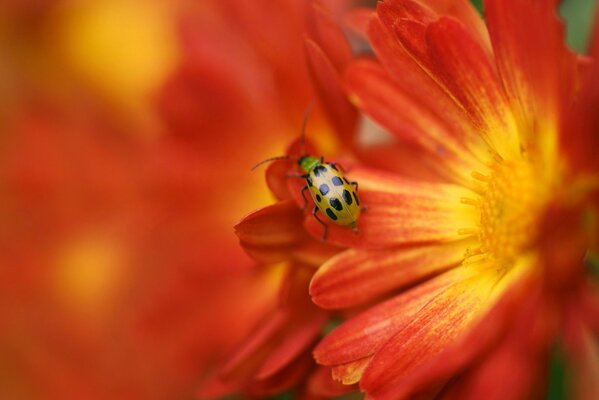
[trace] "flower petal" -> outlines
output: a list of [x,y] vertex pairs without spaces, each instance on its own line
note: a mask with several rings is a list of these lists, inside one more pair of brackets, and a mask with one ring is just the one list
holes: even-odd
[[[425,183],[398,178],[392,178],[382,172],[356,168],[350,174],[350,180],[354,179],[359,182],[359,193],[361,204],[368,208],[359,217],[358,232],[327,222],[327,243],[343,246],[365,248],[383,248],[401,244],[459,240],[465,237],[460,229],[477,226],[477,213],[473,207],[461,203],[463,197],[475,198],[473,193],[466,189],[457,185]],[[316,238],[321,238],[324,227],[310,215],[305,222],[306,229]]]
[[477,10],[473,6],[471,2],[466,0],[417,0],[427,6],[439,16],[449,15],[461,22],[472,36],[480,43],[487,53],[491,54],[492,50],[489,35],[484,22]]
[[253,212],[246,216],[235,227],[235,232],[239,238],[241,244],[248,253],[259,261],[271,262],[282,261],[292,247],[306,238],[301,228],[302,220],[302,214],[293,200],[285,200]]
[[339,73],[327,55],[317,43],[310,39],[306,39],[305,44],[306,54],[310,73],[322,104],[332,125],[339,136],[348,143],[352,142],[355,125],[357,118],[357,113],[355,109],[347,99]]
[[417,313],[429,302],[449,287],[472,275],[472,271],[461,269],[453,270],[431,279],[411,289],[375,306],[342,324],[325,337],[314,350],[314,357],[319,364],[332,366],[345,364],[363,359],[374,354],[392,337],[404,327],[408,325]]
[[[451,383],[451,388],[443,394],[450,397],[455,394],[454,398],[478,398],[465,396],[464,392],[471,384],[470,380],[474,378],[479,360],[499,347],[507,331],[513,328],[515,318],[526,326],[537,317],[541,290],[539,284],[535,285],[531,279],[518,279],[516,283],[505,292],[497,303],[471,331],[455,344],[450,346],[429,362],[421,365],[409,374],[402,385],[397,387],[393,394],[398,398],[410,398],[428,387],[438,385],[448,381],[452,377],[460,374],[464,371],[471,371],[475,373],[466,373],[467,377]],[[524,332],[516,334],[525,337]]]
[[564,28],[556,14],[556,0],[527,1],[511,0],[485,0],[486,18],[499,72],[518,121],[521,125],[522,143],[527,145],[541,141],[540,146],[547,146],[551,147],[559,121],[560,110],[571,101],[576,79],[576,59],[564,44]]
[[443,17],[427,26],[426,38],[431,69],[464,108],[472,121],[483,130],[482,134],[486,141],[503,157],[509,159],[519,158],[520,150],[520,144],[514,120],[504,95],[490,58],[468,32],[462,24],[455,20],[447,17]]
[[337,71],[342,71],[346,64],[350,62],[352,58],[352,54],[351,49],[345,35],[332,14],[320,0],[312,0],[310,6],[311,16],[310,20],[309,35],[310,39],[320,47],[334,66]]
[[334,380],[333,381],[331,368],[323,367],[318,367],[314,373],[310,377],[308,381],[308,392],[313,395],[328,398],[333,398],[358,390],[357,385],[352,386],[344,385]]
[[[372,20],[369,27],[369,36],[370,42],[377,55],[377,57],[398,87],[401,92],[410,94],[414,102],[425,107],[442,122],[446,128],[447,134],[443,142],[455,143],[449,148],[466,148],[478,159],[484,162],[488,155],[482,141],[469,118],[465,116],[464,111],[451,97],[443,86],[432,78],[430,72],[409,53],[404,45],[399,41],[395,31],[395,27],[399,17],[395,11],[386,3],[379,3],[377,17]],[[419,40],[424,41],[424,36]],[[400,113],[401,109],[395,112]]]
[[479,166],[478,162],[468,150],[460,137],[456,137],[443,121],[427,107],[415,100],[411,92],[407,92],[386,73],[380,65],[373,61],[364,60],[355,62],[349,67],[345,78],[348,89],[354,97],[360,109],[370,116],[390,132],[405,141],[414,142],[428,150],[428,156],[441,161],[456,177],[458,182],[469,181],[469,174]]
[[303,351],[307,349],[309,345],[315,341],[328,319],[328,313],[324,312],[315,312],[314,316],[291,330],[289,334],[271,351],[266,359],[262,364],[254,378],[261,380],[269,378],[278,372],[290,363]]
[[475,241],[459,241],[453,243],[428,245],[409,248],[401,248],[381,250],[361,250],[351,249],[337,255],[326,262],[315,274],[310,285],[310,294],[314,302],[324,308],[339,308],[350,307],[364,302],[386,293],[391,290],[408,286],[423,279],[457,265],[464,259],[467,250]]
[[491,306],[495,298],[493,289],[501,278],[494,263],[482,265],[460,267],[458,271],[477,269],[478,273],[462,280],[447,288],[414,315],[409,322],[378,351],[364,373],[360,385],[370,396],[384,398],[396,398],[393,391],[402,385],[405,378],[419,366],[434,358],[449,345],[453,344],[472,327],[472,322]]

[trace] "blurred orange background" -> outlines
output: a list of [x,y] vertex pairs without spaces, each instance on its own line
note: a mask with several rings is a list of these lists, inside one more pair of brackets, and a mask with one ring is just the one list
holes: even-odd
[[[190,399],[206,370],[231,349],[275,300],[280,271],[257,269],[240,248],[231,228],[245,213],[271,202],[262,174],[249,172],[252,164],[279,151],[297,134],[303,112],[312,97],[303,59],[304,0],[256,1],[26,0],[1,3],[0,9],[0,399]],[[314,129],[322,124],[316,115]]]

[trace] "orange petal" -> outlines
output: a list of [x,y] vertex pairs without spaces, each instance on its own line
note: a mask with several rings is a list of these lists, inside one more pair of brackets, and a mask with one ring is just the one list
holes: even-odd
[[[503,0],[485,0],[485,10],[487,23],[500,75],[519,122],[524,125],[520,130],[524,135],[522,142],[542,140],[552,136],[559,120],[560,110],[571,101],[576,79],[576,58],[566,47],[564,40],[564,27],[557,17],[555,0],[535,1]],[[541,134],[538,138],[527,137],[532,131]]]
[[285,200],[293,198],[289,192],[287,183],[288,175],[292,168],[291,162],[287,160],[280,160],[272,162],[268,167],[265,174],[266,182],[270,190],[278,200]]
[[322,104],[330,121],[338,135],[348,143],[352,143],[357,115],[355,108],[348,102],[339,73],[329,58],[319,45],[312,40],[306,39],[305,45],[306,55],[311,76]]
[[345,17],[345,21],[349,28],[361,38],[365,39],[367,38],[368,26],[370,22],[375,16],[374,10],[370,8],[356,8],[349,11],[348,12]]
[[423,4],[429,7],[439,16],[447,15],[453,17],[462,23],[473,37],[478,41],[489,55],[492,51],[488,32],[484,22],[478,12],[473,6],[471,2],[467,0],[418,0]]
[[361,250],[351,249],[337,255],[326,262],[315,274],[310,285],[310,294],[314,302],[324,308],[341,308],[354,306],[393,290],[408,286],[423,279],[457,265],[463,260],[468,247],[472,245],[475,241],[461,241],[453,243],[430,245],[408,248],[401,248],[385,250]]
[[314,351],[315,360],[320,364],[330,366],[350,363],[375,354],[388,340],[409,323],[420,310],[429,302],[449,287],[463,278],[466,271],[460,269],[451,271],[431,279],[393,298],[379,304],[340,325],[322,340]]
[[[488,156],[477,133],[470,120],[466,117],[462,108],[448,95],[447,91],[431,78],[430,73],[420,65],[399,41],[394,30],[394,25],[395,18],[386,3],[379,3],[378,9],[378,18],[373,19],[369,27],[369,38],[379,60],[403,93],[409,93],[415,102],[425,107],[442,121],[452,137],[451,143],[456,142],[476,154],[478,159],[483,160]],[[385,26],[385,20],[389,20]],[[397,109],[397,113],[403,112]]]
[[354,97],[360,108],[390,132],[405,141],[417,143],[428,151],[428,156],[439,160],[457,176],[457,181],[470,181],[469,175],[472,170],[476,170],[480,165],[467,148],[462,137],[458,136],[435,114],[428,107],[416,101],[411,92],[407,92],[386,73],[380,65],[372,61],[364,60],[353,63],[346,73],[346,82],[348,89]]
[[510,111],[494,68],[489,57],[480,45],[475,41],[462,24],[455,20],[447,17],[443,17],[428,26],[426,37],[432,70],[464,108],[474,123],[482,129],[485,140],[504,158],[512,159],[520,155],[520,146],[514,121]]
[[235,232],[243,245],[248,247],[250,254],[253,247],[263,250],[271,249],[275,250],[288,247],[299,242],[304,236],[301,226],[302,220],[302,214],[298,209],[296,204],[290,200],[285,200],[253,212],[246,216],[235,227]]
[[[394,391],[403,384],[407,376],[417,368],[435,357],[449,345],[453,344],[472,327],[472,322],[491,306],[491,302],[496,298],[492,295],[494,287],[502,277],[494,264],[480,265],[460,268],[451,272],[464,274],[464,279],[447,288],[418,311],[409,322],[378,351],[364,373],[360,385],[369,395],[378,398],[395,398]],[[472,269],[483,269],[487,269],[473,275]]]
[[[423,183],[418,181],[390,177],[386,173],[355,167],[347,179],[359,181],[360,202],[368,208],[359,216],[357,232],[330,222],[326,223],[328,227],[327,243],[342,246],[365,248],[382,248],[402,244],[441,241],[446,242],[464,238],[461,228],[477,226],[477,216],[474,208],[461,203],[461,198],[465,197],[474,198],[470,191],[457,185]],[[324,227],[310,215],[305,222],[306,229],[316,238],[321,238]]]
[[303,323],[296,327],[271,351],[266,359],[262,364],[255,377],[256,379],[261,380],[269,378],[277,373],[293,361],[299,354],[307,349],[309,345],[315,341],[329,317],[327,312],[320,312],[315,310],[315,315]]
[[[506,292],[497,303],[477,325],[465,336],[454,345],[449,347],[429,362],[421,365],[417,368],[405,379],[403,384],[394,391],[394,395],[398,398],[410,398],[428,387],[442,384],[476,364],[481,357],[498,348],[505,334],[512,327],[515,317],[525,324],[535,319],[538,312],[537,306],[540,298],[540,288],[529,280],[523,279]],[[451,384],[452,388],[447,395],[452,398],[466,398],[464,392],[469,387],[472,376]],[[521,311],[526,308],[526,312]]]
[[372,358],[372,356],[370,356],[362,359],[344,364],[334,366],[332,369],[332,376],[334,380],[339,382],[345,385],[352,385],[356,384],[360,380],[363,373],[365,369],[368,365]]
[[568,360],[572,368],[573,388],[572,398],[589,400],[599,398],[599,350],[596,337],[584,322],[576,318],[572,318],[568,331],[567,340]]
[[310,377],[308,381],[308,391],[309,393],[320,397],[331,398],[337,397],[357,390],[357,385],[345,385],[333,380],[331,368],[322,367],[318,367],[314,373]]
[[235,353],[231,359],[220,369],[220,378],[224,380],[242,380],[252,375],[262,359],[264,355],[265,347],[269,345],[269,341],[273,339],[289,320],[289,315],[287,312],[277,311],[266,318],[242,345]]
[[270,395],[275,395],[291,388],[299,384],[313,366],[314,363],[309,353],[307,353],[298,358],[284,369],[264,380],[256,380],[251,383],[248,388],[249,392],[258,398],[264,398]]
[[324,5],[320,0],[313,0],[310,5],[311,11],[309,38],[320,47],[334,66],[337,71],[342,71],[345,66],[352,58],[352,53],[348,42],[345,35],[332,14]]

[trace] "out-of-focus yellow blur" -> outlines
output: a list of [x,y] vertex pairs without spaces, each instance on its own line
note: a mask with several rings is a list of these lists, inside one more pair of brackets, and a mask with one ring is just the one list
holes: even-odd
[[[0,399],[190,399],[205,371],[233,347],[276,301],[281,269],[258,269],[239,247],[232,227],[243,214],[272,201],[260,173],[250,173],[251,165],[284,147],[297,132],[302,112],[312,95],[301,58],[304,0],[286,0],[276,5],[260,1],[248,8],[245,1],[37,0],[10,0],[0,3]],[[262,18],[283,20],[283,16],[291,22],[285,32],[274,36]]]

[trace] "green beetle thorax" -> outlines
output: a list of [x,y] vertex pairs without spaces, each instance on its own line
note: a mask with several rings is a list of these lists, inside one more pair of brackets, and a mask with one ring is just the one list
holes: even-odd
[[299,158],[297,162],[300,167],[304,172],[308,173],[321,163],[320,159],[310,156],[304,156]]

